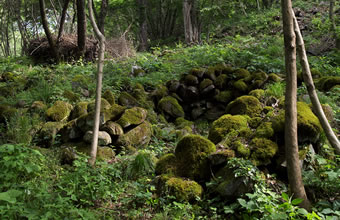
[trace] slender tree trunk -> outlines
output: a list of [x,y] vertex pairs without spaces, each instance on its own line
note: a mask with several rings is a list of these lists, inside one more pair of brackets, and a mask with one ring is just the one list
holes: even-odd
[[297,43],[297,48],[298,54],[300,58],[300,62],[302,67],[303,78],[307,88],[313,107],[326,135],[327,138],[331,145],[335,150],[338,155],[340,155],[340,143],[333,131],[325,115],[321,105],[318,98],[313,81],[309,65],[308,60],[305,49],[303,37],[302,37],[297,20],[294,14],[293,13],[294,19],[294,24]]
[[297,103],[296,105],[297,86],[296,53],[296,46],[295,42],[296,37],[294,32],[293,13],[291,0],[282,0],[282,7],[283,27],[285,51],[286,86],[285,105],[285,143],[287,168],[289,183],[291,192],[295,198],[302,198],[303,201],[300,206],[309,210],[310,208],[310,204],[305,192],[304,186],[302,180],[301,170],[298,151],[297,124]]
[[23,55],[27,50],[27,48],[28,42],[26,29],[24,28],[23,23],[21,16],[21,0],[17,0],[14,8],[14,12],[16,16],[18,28],[21,36],[22,41],[22,45],[21,54]]
[[189,44],[193,42],[193,32],[192,28],[191,13],[191,9],[192,5],[190,1],[191,0],[183,0],[183,7],[184,29],[185,41],[188,45]]
[[[76,0],[77,2],[77,23],[78,45],[78,56],[80,57],[84,56],[86,48],[86,21],[85,4],[85,0]],[[92,9],[92,4],[91,7]]]
[[96,159],[97,152],[98,138],[99,127],[100,117],[101,95],[102,85],[103,67],[104,63],[105,41],[105,38],[103,34],[104,33],[101,33],[95,21],[95,19],[93,13],[92,4],[92,0],[88,1],[89,14],[90,20],[97,38],[99,40],[100,46],[98,64],[97,80],[96,91],[95,110],[95,114],[93,132],[93,137],[91,147],[91,153],[89,161],[88,161],[90,165],[94,166]]
[[148,41],[147,22],[147,16],[146,12],[147,6],[147,0],[137,0],[138,7],[139,21],[139,45],[138,50],[141,51],[146,51],[148,47]]
[[58,51],[56,47],[55,43],[53,39],[53,37],[49,29],[47,20],[45,10],[45,4],[44,0],[39,0],[40,10],[41,18],[44,30],[52,52],[53,56],[55,59],[56,63],[59,63],[59,56]]
[[16,35],[14,26],[14,22],[12,22],[12,27],[13,41],[13,50],[15,58],[17,55],[16,50],[17,44],[16,40],[17,42]]
[[101,33],[104,34],[105,28],[104,30],[105,24],[105,19],[107,15],[108,9],[108,0],[102,0],[100,13],[98,21],[98,26]]
[[59,44],[60,40],[61,36],[62,37],[64,30],[64,26],[66,18],[67,11],[70,0],[65,0],[62,11],[60,22],[58,34],[57,40],[57,44]]

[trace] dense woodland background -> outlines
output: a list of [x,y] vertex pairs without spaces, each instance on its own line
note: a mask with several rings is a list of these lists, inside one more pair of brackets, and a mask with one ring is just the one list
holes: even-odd
[[[94,17],[99,30],[105,37],[105,47],[101,101],[97,158],[95,167],[88,164],[93,138],[94,116],[96,111],[97,65],[101,46],[91,24],[87,0],[0,0],[0,168],[0,219],[279,219],[320,219],[335,220],[340,218],[340,160],[339,153],[318,118],[316,107],[312,105],[302,63],[289,62],[296,67],[297,99],[296,165],[294,173],[301,170],[302,185],[296,192],[292,186],[291,175],[287,175],[287,164],[294,156],[286,145],[293,135],[287,137],[287,99],[292,80],[287,65],[287,53],[288,26],[295,16],[302,34],[317,95],[328,122],[338,141],[340,133],[340,1],[292,0],[293,13],[283,14],[291,1],[259,0],[224,1],[217,0],[93,0]],[[303,200],[299,196],[302,191],[308,196]]]

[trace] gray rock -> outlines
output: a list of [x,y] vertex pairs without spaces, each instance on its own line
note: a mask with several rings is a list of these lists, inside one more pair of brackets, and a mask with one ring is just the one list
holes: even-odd
[[[102,145],[103,146],[108,145],[112,143],[112,140],[110,136],[107,132],[103,131],[99,131],[98,136],[98,145]],[[87,131],[84,136],[83,139],[85,142],[90,143],[92,142],[93,135],[93,131]]]

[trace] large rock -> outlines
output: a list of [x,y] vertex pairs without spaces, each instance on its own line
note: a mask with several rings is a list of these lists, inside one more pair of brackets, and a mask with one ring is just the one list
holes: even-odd
[[[111,108],[111,105],[106,99],[102,98],[101,101],[101,105],[100,107],[101,111],[104,111]],[[92,102],[88,104],[87,109],[88,112],[92,112],[95,111],[95,101],[92,101]]]
[[137,146],[142,146],[148,144],[151,139],[152,132],[152,128],[150,123],[146,121],[143,122],[143,123],[132,129],[124,134],[119,136],[117,141],[116,141],[115,145],[120,146],[130,146],[128,145]]
[[132,96],[128,93],[126,92],[122,92],[119,97],[118,99],[118,103],[123,106],[130,107],[130,108],[135,106],[139,106],[139,103],[137,99]]
[[256,166],[263,165],[267,165],[271,163],[271,159],[275,156],[278,151],[278,145],[274,142],[265,138],[255,138],[251,141],[250,146],[251,150],[252,148],[252,152],[250,157],[252,161]]
[[51,147],[55,142],[56,137],[58,132],[65,126],[65,123],[61,122],[48,122],[44,124],[41,129],[38,136],[38,141],[41,147],[42,144],[45,147]]
[[175,98],[174,98],[170,96],[166,96],[160,100],[158,104],[158,108],[161,113],[165,114],[165,116],[168,115],[174,119],[178,118],[179,117],[184,117],[184,111],[182,107]]
[[[98,145],[104,146],[108,145],[112,143],[112,140],[110,136],[107,132],[103,131],[99,131],[98,134]],[[83,139],[85,142],[90,143],[92,142],[93,135],[93,131],[87,131],[84,136]]]
[[216,151],[216,147],[212,142],[205,138],[201,136],[197,135],[187,135],[182,138],[178,143],[176,147],[175,154],[177,162],[176,164],[177,168],[177,174],[180,176],[190,178],[196,180],[200,180],[209,178],[210,172],[208,161],[208,156],[212,153]]
[[144,122],[147,116],[147,110],[144,109],[139,107],[134,107],[130,109],[128,109],[126,110],[120,118],[120,119],[115,122],[119,124],[124,128],[126,128],[132,125],[138,125]]
[[53,106],[48,109],[47,108],[46,114],[51,120],[56,121],[66,121],[70,115],[72,108],[73,108],[72,105],[66,102],[62,101],[56,101]]
[[105,123],[101,129],[101,130],[105,131],[112,136],[116,136],[123,135],[124,133],[123,128],[118,123],[111,121],[109,121]]
[[226,109],[226,112],[233,115],[238,115],[236,114],[243,115],[247,115],[251,117],[253,117],[257,116],[261,113],[262,109],[262,106],[260,102],[256,97],[252,96],[242,96],[229,103]]
[[75,119],[80,117],[81,116],[85,115],[89,112],[87,111],[88,103],[89,102],[78,102],[73,109],[71,115],[71,119]]

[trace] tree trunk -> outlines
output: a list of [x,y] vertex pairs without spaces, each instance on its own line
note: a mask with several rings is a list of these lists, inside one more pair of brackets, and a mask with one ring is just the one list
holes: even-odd
[[108,9],[107,11],[108,7],[108,0],[102,0],[101,8],[99,17],[98,22],[98,26],[101,33],[104,34],[105,28],[104,30],[105,24],[105,19],[107,15]]
[[[85,0],[76,0],[77,6],[77,25],[78,43],[78,55],[79,57],[83,57],[85,53],[86,47],[86,21],[85,4]],[[92,9],[92,4],[91,7]]]
[[191,44],[193,41],[193,34],[191,18],[191,11],[192,5],[190,1],[191,0],[183,0],[183,7],[184,29],[185,41],[187,44]]
[[68,7],[70,0],[65,0],[62,11],[60,22],[58,34],[57,40],[57,44],[59,44],[60,38],[61,38],[63,34],[65,21],[66,19],[66,15]]
[[296,37],[294,32],[293,13],[291,0],[282,0],[282,7],[283,27],[285,51],[286,84],[285,107],[285,144],[287,168],[289,183],[291,192],[295,198],[302,198],[303,202],[299,205],[306,209],[310,210],[310,204],[307,198],[302,180],[301,170],[298,149],[297,126],[297,103],[296,105],[297,86],[296,53],[296,48],[295,41]]
[[313,107],[326,135],[327,138],[331,145],[335,150],[338,155],[340,155],[340,143],[333,131],[325,115],[321,105],[318,98],[313,81],[309,65],[308,60],[305,49],[303,37],[302,37],[297,20],[294,14],[293,13],[294,19],[294,24],[297,41],[297,48],[298,54],[300,58],[300,62],[302,67],[303,78],[307,88]]
[[93,13],[92,4],[92,0],[88,1],[89,14],[90,20],[97,38],[99,41],[100,48],[99,51],[98,67],[97,78],[96,90],[95,109],[95,114],[93,130],[93,137],[91,147],[91,153],[89,161],[88,161],[90,165],[94,166],[96,159],[98,140],[99,125],[100,119],[101,94],[102,86],[103,67],[104,63],[105,42],[105,38],[103,34],[104,33],[101,33],[95,21],[95,19]]
[[146,12],[147,6],[147,0],[137,0],[138,7],[139,21],[139,45],[138,50],[141,51],[146,51],[148,48],[148,41],[147,22],[147,16]]
[[49,29],[47,20],[45,10],[45,4],[44,0],[39,0],[40,10],[41,18],[43,27],[52,52],[53,56],[55,59],[56,63],[59,63],[59,56],[57,48],[54,41],[51,33]]

